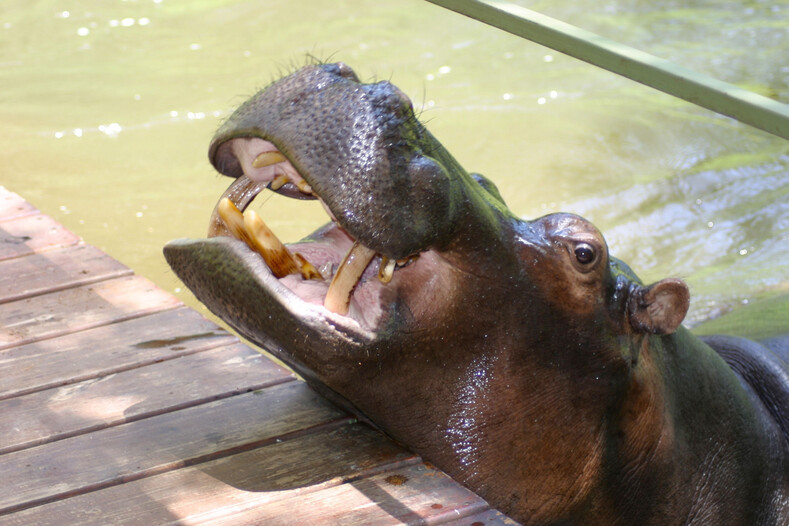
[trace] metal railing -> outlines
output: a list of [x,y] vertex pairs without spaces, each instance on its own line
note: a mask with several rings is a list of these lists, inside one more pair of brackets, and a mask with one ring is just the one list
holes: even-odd
[[778,136],[789,140],[789,106],[745,89],[687,69],[673,63],[541,14],[513,4],[486,0],[427,0],[430,2],[620,75]]

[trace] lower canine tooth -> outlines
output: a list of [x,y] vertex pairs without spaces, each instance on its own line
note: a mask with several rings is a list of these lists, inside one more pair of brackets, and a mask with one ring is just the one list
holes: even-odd
[[274,275],[279,278],[292,274],[300,273],[304,279],[310,279],[323,280],[324,278],[313,265],[300,254],[292,254],[271,231],[255,211],[249,210],[243,214],[229,198],[222,198],[216,208],[216,212],[228,230],[234,237],[243,241],[253,250],[259,253],[264,259]]
[[333,278],[324,301],[324,307],[331,312],[343,315],[348,313],[351,293],[366,268],[374,257],[375,252],[357,241],[343,259]]
[[301,267],[290,251],[281,242],[267,226],[254,210],[248,210],[243,215],[244,226],[248,237],[247,241],[250,247],[261,255],[271,270],[274,276],[278,278],[301,272]]
[[244,219],[241,212],[229,198],[225,197],[220,200],[216,208],[216,212],[232,236],[238,239],[244,240],[246,242],[248,238],[244,226]]
[[300,267],[300,271],[303,279],[308,280],[310,279],[323,281],[325,279],[321,273],[316,269],[314,265],[307,260],[299,253],[295,253],[294,256],[298,263]]

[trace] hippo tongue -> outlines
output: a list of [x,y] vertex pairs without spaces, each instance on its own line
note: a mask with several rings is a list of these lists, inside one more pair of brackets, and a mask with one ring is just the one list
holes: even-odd
[[[242,212],[260,191],[265,187],[264,183],[241,176],[231,185],[217,204],[210,220],[208,237],[229,236],[242,240],[254,251],[260,254],[275,277],[280,278],[293,274],[301,274],[303,279],[323,280],[322,275],[300,253],[293,254],[274,234],[254,211]],[[357,241],[344,257],[331,281],[324,299],[324,307],[337,314],[348,315],[351,293],[376,253]]]

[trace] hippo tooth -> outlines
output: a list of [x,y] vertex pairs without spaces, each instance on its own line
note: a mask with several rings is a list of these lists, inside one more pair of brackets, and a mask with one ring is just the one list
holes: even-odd
[[259,253],[277,278],[283,277],[290,274],[300,273],[304,279],[325,280],[324,276],[301,254],[292,254],[272,232],[256,212],[250,210],[242,214],[241,212],[229,198],[222,198],[217,206],[217,212],[230,233],[234,237],[243,241],[253,250]]
[[283,162],[287,160],[280,152],[276,151],[271,151],[262,153],[255,158],[252,162],[252,167],[256,168],[260,168]]
[[316,269],[317,268],[299,253],[295,253],[294,256],[298,263],[300,267],[300,271],[303,279],[308,280],[310,279],[322,281],[325,280],[324,275]]
[[302,179],[300,179],[300,180],[296,182],[296,185],[303,193],[312,195],[313,193],[312,187],[308,184],[306,180]]
[[[294,183],[300,191],[306,194],[311,195],[315,194],[307,181],[302,178],[297,178],[294,180],[286,174],[277,175],[269,184],[267,187],[274,191],[278,190],[287,183]],[[268,165],[256,166],[254,162],[253,167],[262,167]],[[262,156],[267,154],[261,154]]]
[[396,262],[397,267],[403,267],[407,265],[412,262],[416,261],[419,257],[419,254],[416,254],[400,259],[399,258]]
[[331,261],[327,261],[318,269],[320,273],[324,280],[329,280],[332,276],[333,268],[333,264]]
[[348,313],[351,293],[366,268],[374,257],[375,252],[356,241],[341,262],[332,280],[324,300],[324,307],[331,312],[343,315]]
[[[242,175],[233,182],[224,193],[217,204],[212,214],[209,224],[208,237],[224,236],[231,235],[238,238],[238,232],[234,233],[230,232],[227,223],[220,213],[220,208],[224,210],[226,217],[230,217],[233,213],[229,208],[227,203],[222,204],[224,200],[228,200],[236,210],[237,216],[235,220],[238,226],[242,224],[241,213],[249,204],[265,187],[263,183],[251,179],[245,175]],[[232,222],[232,218],[228,219]]]
[[382,256],[378,272],[378,278],[380,282],[384,284],[388,284],[392,279],[395,268],[397,261],[395,260],[391,260],[384,256]]
[[285,174],[280,174],[273,179],[269,184],[269,188],[274,191],[278,190],[287,183],[290,182],[290,178]]
[[217,203],[216,212],[224,224],[231,235],[236,238],[245,241],[249,245],[247,233],[245,229],[243,216],[241,212],[229,198],[224,197]]
[[275,277],[279,278],[301,272],[301,266],[294,256],[276,236],[254,210],[248,210],[243,215],[244,226],[249,239],[248,243],[250,247],[261,255],[271,270]]

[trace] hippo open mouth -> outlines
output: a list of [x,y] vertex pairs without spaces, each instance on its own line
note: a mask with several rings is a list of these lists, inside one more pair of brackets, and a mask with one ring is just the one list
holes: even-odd
[[[356,322],[361,330],[373,332],[379,324],[385,305],[385,288],[400,270],[418,260],[419,253],[396,260],[367,247],[352,237],[343,227],[332,210],[295,167],[272,142],[256,137],[237,137],[220,143],[212,152],[215,159],[231,159],[217,162],[239,167],[244,172],[230,186],[218,203],[210,220],[209,237],[230,236],[242,241],[253,251],[259,254],[266,264],[259,276],[285,302],[296,304],[302,302],[315,307],[326,316],[340,315]],[[266,188],[295,199],[319,199],[332,222],[304,240],[287,246],[281,242],[255,211],[246,209],[255,197]]]

